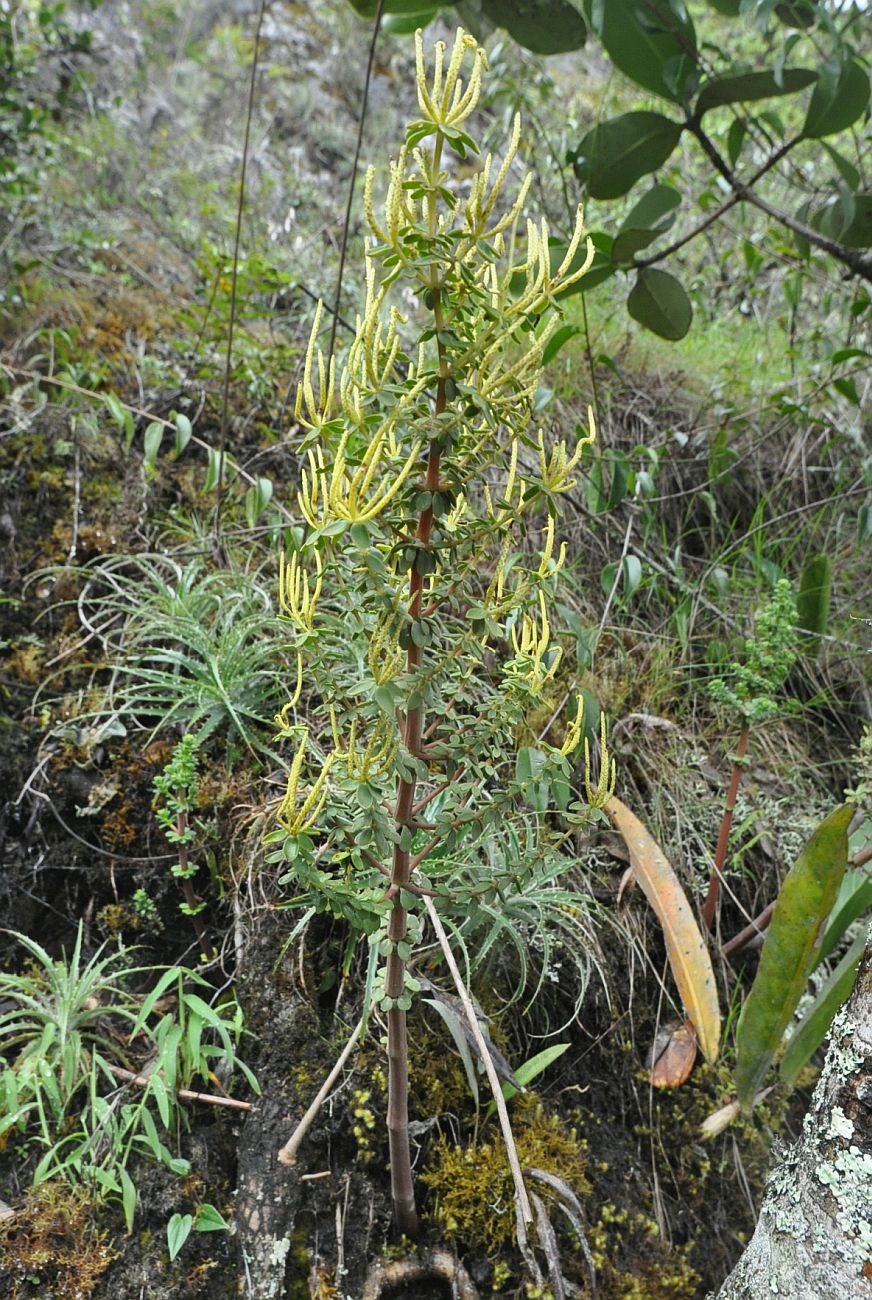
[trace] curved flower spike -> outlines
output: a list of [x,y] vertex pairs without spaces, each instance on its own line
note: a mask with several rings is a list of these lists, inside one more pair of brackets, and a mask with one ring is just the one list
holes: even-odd
[[[425,64],[422,31],[418,30],[415,35],[416,57],[416,82],[419,105],[423,118],[440,128],[459,126],[475,109],[481,92],[482,73],[488,67],[486,53],[473,36],[458,27],[448,67],[444,69],[445,43],[440,41],[434,46],[434,70],[432,86],[428,87]],[[459,77],[464,55],[470,51],[474,51],[473,67],[465,90]]]
[[309,735],[308,728],[302,728],[301,739],[290,769],[286,792],[277,814],[277,819],[281,827],[291,836],[301,835],[311,829],[323,809],[328,793],[325,787],[326,779],[336,756],[331,753],[324,761],[321,770],[299,809],[296,805],[300,777]]
[[592,786],[591,777],[591,759],[589,742],[585,736],[584,746],[585,760],[584,770],[585,792],[589,807],[602,809],[614,793],[616,782],[616,765],[608,750],[607,743],[607,734],[605,714],[601,712],[600,719],[601,725],[600,732],[601,749],[598,780],[596,786]]
[[573,721],[568,725],[566,735],[559,752],[567,758],[577,748],[581,738],[581,730],[583,719],[584,701],[582,696],[577,696],[576,716]]
[[571,458],[568,453],[566,444],[562,439],[552,447],[550,458],[545,451],[544,433],[541,429],[538,436],[540,477],[543,486],[554,495],[572,490],[576,485],[576,480],[570,476],[580,461],[584,448],[595,441],[596,433],[593,411],[589,405],[588,410],[588,434],[579,439]]
[[561,542],[557,558],[553,560],[553,552],[555,536],[555,525],[554,516],[549,514],[546,527],[545,542],[541,560],[537,572],[538,577],[544,578],[557,573],[564,567],[567,549],[565,542]]
[[301,485],[297,495],[301,512],[311,527],[316,530],[324,529],[332,520],[326,482],[326,468],[322,449],[319,444],[314,450],[310,448],[308,452],[309,471],[303,470],[301,474]]
[[279,601],[281,610],[295,625],[302,633],[312,631],[315,608],[322,586],[322,565],[319,553],[314,551],[316,575],[313,583],[310,587],[309,576],[300,563],[298,552],[293,552],[289,563],[285,560],[284,553],[280,553],[279,588]]
[[377,623],[369,642],[367,655],[370,672],[374,681],[377,686],[385,685],[395,680],[401,673],[405,664],[405,656],[398,639],[404,616],[399,613],[382,615]]
[[[298,387],[295,405],[295,419],[304,427],[311,430],[319,429],[330,419],[335,393],[335,361],[333,357],[326,364],[323,352],[316,346],[323,312],[323,303],[319,301],[316,310],[305,358],[303,378]],[[313,371],[317,360],[318,394],[316,399],[313,383]]]

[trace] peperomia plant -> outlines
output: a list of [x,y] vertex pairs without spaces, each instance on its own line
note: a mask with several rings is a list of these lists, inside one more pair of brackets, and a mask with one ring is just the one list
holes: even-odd
[[[295,747],[277,829],[267,837],[300,902],[345,918],[385,959],[373,993],[387,1019],[389,1071],[388,1121],[394,1206],[399,1228],[412,1235],[417,1226],[408,1136],[406,1014],[418,985],[409,968],[421,934],[421,896],[432,898],[460,941],[468,944],[478,920],[490,922],[532,875],[552,880],[567,826],[583,807],[572,803],[570,758],[581,739],[581,702],[560,709],[563,693],[555,683],[561,656],[549,622],[549,601],[566,554],[554,536],[560,496],[573,488],[583,448],[594,439],[593,423],[549,444],[535,419],[543,354],[559,322],[556,296],[583,276],[594,256],[579,211],[567,253],[553,266],[547,225],[524,218],[530,177],[506,200],[521,135],[517,117],[501,164],[486,155],[467,185],[452,176],[449,163],[479,153],[467,127],[478,100],[487,57],[474,40],[459,30],[451,54],[438,42],[428,80],[420,32],[417,39],[418,116],[391,166],[383,217],[376,212],[374,171],[366,178],[366,301],[342,367],[318,348],[321,308],[316,314],[296,404],[306,463],[298,498],[305,526],[280,571],[280,605],[296,636],[298,681],[277,723]],[[591,790],[594,800],[609,793],[609,773]],[[539,713],[541,737],[530,745],[529,721]]]

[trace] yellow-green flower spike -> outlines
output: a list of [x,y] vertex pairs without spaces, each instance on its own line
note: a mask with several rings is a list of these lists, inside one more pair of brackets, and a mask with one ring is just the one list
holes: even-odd
[[581,731],[583,720],[584,705],[583,696],[577,697],[576,712],[574,720],[568,725],[566,735],[559,752],[567,758],[577,748],[581,738]]
[[277,819],[281,827],[291,836],[304,834],[313,827],[327,799],[326,780],[335,758],[334,754],[328,755],[309,793],[298,810],[297,805],[298,788],[309,735],[308,728],[303,728],[298,748],[290,767],[286,792],[277,814]]
[[591,785],[591,759],[589,742],[586,736],[584,743],[585,762],[584,775],[586,798],[590,807],[602,809],[614,792],[616,784],[616,765],[608,750],[607,741],[607,730],[605,716],[602,712],[600,716],[601,748],[599,774],[596,786]]
[[376,685],[383,686],[397,679],[405,665],[405,653],[401,647],[398,638],[402,623],[402,615],[381,615],[368,644],[368,663],[371,675]]
[[312,631],[315,608],[322,588],[323,570],[320,556],[316,549],[314,556],[316,575],[314,581],[310,586],[309,576],[302,565],[297,552],[293,552],[289,563],[282,552],[280,555],[279,588],[279,601],[282,612],[303,633]]

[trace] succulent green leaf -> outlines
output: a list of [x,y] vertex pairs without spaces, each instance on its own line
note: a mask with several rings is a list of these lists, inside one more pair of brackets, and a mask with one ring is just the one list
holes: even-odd
[[676,342],[686,335],[691,325],[693,313],[692,306],[686,292],[678,281],[669,273],[658,268],[646,267],[640,271],[627,302],[628,311],[634,319],[657,335]]
[[674,102],[683,103],[697,78],[695,29],[681,0],[589,0],[584,0],[584,10],[590,25],[600,39],[614,65],[638,85]]
[[703,84],[697,99],[695,113],[699,117],[714,108],[729,104],[751,102],[796,93],[817,80],[818,73],[809,69],[792,69],[784,71],[780,79],[771,71],[746,73],[712,78]]
[[810,101],[802,134],[809,138],[819,138],[839,132],[852,125],[864,112],[869,102],[870,94],[869,72],[855,59],[848,59],[839,65],[828,64],[822,69]]
[[791,1039],[780,1064],[780,1073],[787,1086],[794,1085],[801,1071],[824,1040],[838,1011],[850,995],[853,989],[858,969],[866,944],[865,930],[859,934],[819,991],[812,1005]]
[[214,1205],[206,1203],[199,1206],[196,1218],[195,1231],[199,1233],[218,1231],[228,1231],[230,1226]]
[[484,17],[496,26],[504,29],[522,47],[540,55],[549,55],[567,52],[581,48],[586,41],[587,28],[582,16],[569,0],[483,0],[482,11]]
[[750,1107],[779,1047],[814,964],[824,924],[834,904],[847,862],[848,843],[847,830],[855,810],[844,804],[829,815],[814,832],[782,885],[763,947],[758,972],[740,1015],[736,1038],[736,1083],[738,1099],[744,1108]]
[[666,162],[677,144],[683,128],[682,124],[653,111],[632,111],[600,124],[586,134],[572,156],[573,167],[579,179],[585,182],[590,196],[597,199],[612,199],[626,194],[640,178],[656,170]]

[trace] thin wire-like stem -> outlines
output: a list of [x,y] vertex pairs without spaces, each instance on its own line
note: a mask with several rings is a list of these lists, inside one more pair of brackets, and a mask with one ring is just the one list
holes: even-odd
[[225,466],[229,401],[229,391],[235,323],[237,310],[237,289],[239,254],[245,202],[247,170],[250,145],[250,135],[259,56],[260,38],[267,0],[261,0],[255,32],[239,184],[231,276],[231,291],[220,422],[217,497],[214,515],[213,532],[216,549],[220,543],[221,521],[225,484]]
[[377,39],[380,28],[384,4],[384,0],[378,0],[374,17],[359,118],[356,144],[352,164],[340,250],[340,259],[335,290],[329,343],[327,353],[329,359],[334,353],[337,329],[340,321],[340,312],[342,289],[354,196],[370,89]]

